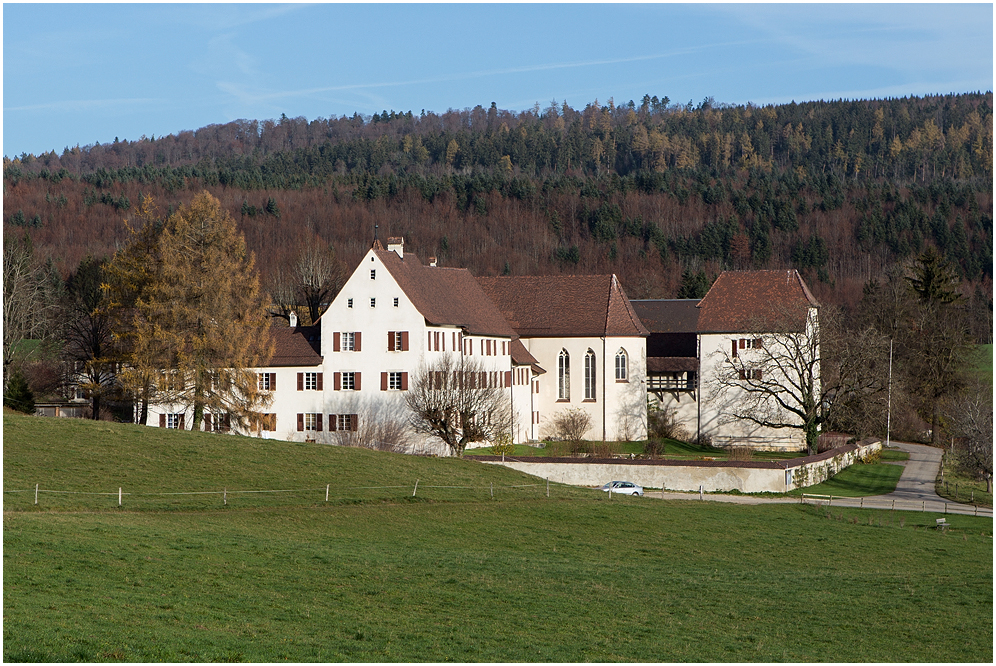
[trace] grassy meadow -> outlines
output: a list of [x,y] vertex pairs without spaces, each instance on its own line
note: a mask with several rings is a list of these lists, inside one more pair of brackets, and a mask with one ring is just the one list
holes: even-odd
[[[4,661],[993,661],[992,520],[949,515],[950,530],[936,532],[932,514],[832,509],[796,504],[756,506],[605,496],[596,490],[550,486],[516,472],[471,461],[407,457],[367,451],[4,414]],[[285,489],[288,493],[219,495],[165,496],[154,493],[220,489]],[[53,490],[112,493],[107,495],[42,494],[34,505],[35,484]],[[117,487],[132,492],[117,508]]]

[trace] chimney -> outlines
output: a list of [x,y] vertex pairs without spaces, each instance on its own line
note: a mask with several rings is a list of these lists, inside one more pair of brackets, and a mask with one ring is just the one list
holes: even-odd
[[429,266],[432,267],[436,267],[437,265],[437,257],[433,256],[429,258]]
[[298,325],[298,318],[295,311],[291,311],[289,315],[289,326],[292,328],[296,328]]
[[388,251],[395,251],[403,260],[404,254],[404,241],[403,237],[389,237],[387,240],[387,247]]

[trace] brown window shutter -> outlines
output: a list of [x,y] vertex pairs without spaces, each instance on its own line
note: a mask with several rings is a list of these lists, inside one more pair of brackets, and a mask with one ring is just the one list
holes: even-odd
[[323,420],[321,414],[317,414],[316,417],[316,431],[318,432],[322,432],[323,428]]
[[164,414],[160,414],[159,417],[159,427],[164,428],[166,427],[166,415]]
[[225,431],[229,431],[231,428],[231,421],[230,414],[225,414],[224,417],[223,426]]
[[323,390],[323,374],[324,373],[320,372],[316,374],[316,390]]
[[401,390],[408,390],[408,372],[401,372]]
[[270,383],[271,391],[275,391],[277,387],[276,378],[277,377],[276,373],[269,373],[270,375]]
[[401,333],[401,343],[402,351],[409,351],[409,334],[406,330]]
[[340,332],[333,332],[333,352],[339,352],[341,348],[341,341],[340,336],[341,336]]
[[337,429],[337,416],[334,414],[328,414],[328,430],[331,432],[335,432]]
[[755,371],[755,379],[760,380],[764,379],[763,378],[763,370],[759,369]]
[[385,392],[388,388],[388,372],[381,372],[381,390]]
[[506,371],[505,374],[505,387],[508,387],[512,385],[512,371]]
[[205,431],[209,432],[212,430],[211,425],[211,414],[204,414],[204,421]]
[[304,430],[304,413],[297,413],[297,429],[299,432]]
[[333,390],[337,391],[341,390],[341,372],[333,372],[333,379],[334,381],[333,386]]
[[354,337],[354,350],[358,352],[361,351],[361,332],[355,332]]
[[756,338],[754,341],[754,347],[757,348],[763,348],[763,338]]
[[746,374],[745,370],[741,369],[738,372],[739,379],[742,380],[746,379]]
[[361,390],[361,372],[356,372],[354,376],[354,390],[358,391]]
[[737,341],[733,339],[732,344],[732,357],[736,359],[738,355],[737,350]]
[[358,431],[358,415],[353,413],[350,417],[350,427],[351,431]]
[[179,418],[179,427],[180,431],[185,429],[185,425],[184,423],[185,419],[185,415],[181,414]]
[[744,349],[746,344],[746,339],[740,339],[739,342],[739,347],[740,349]]
[[389,331],[387,334],[388,337],[387,348],[388,351],[394,351],[395,347],[395,332]]
[[303,373],[298,372],[300,373],[297,373],[297,390],[299,391],[303,391],[304,382],[303,381]]
[[427,350],[431,350],[433,349],[432,344],[433,337],[433,333],[430,331],[431,332],[427,332]]

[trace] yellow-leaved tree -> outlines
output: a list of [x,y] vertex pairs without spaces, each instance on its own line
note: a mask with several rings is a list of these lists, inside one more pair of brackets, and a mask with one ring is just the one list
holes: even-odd
[[260,409],[268,404],[270,397],[259,390],[254,368],[267,364],[273,352],[266,305],[250,253],[230,214],[208,192],[202,192],[187,206],[182,206],[160,226],[149,213],[144,228],[134,233],[132,243],[117,254],[111,265],[109,289],[120,297],[111,299],[121,312],[119,337],[126,342],[122,382],[136,397],[192,411],[192,429],[199,429],[206,413],[239,429],[252,427]]

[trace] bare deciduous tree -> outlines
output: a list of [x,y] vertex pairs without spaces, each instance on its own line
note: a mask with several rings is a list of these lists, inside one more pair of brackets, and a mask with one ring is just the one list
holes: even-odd
[[804,330],[798,331],[798,313],[786,312],[780,321],[757,321],[747,333],[754,343],[750,349],[735,355],[724,351],[720,369],[709,382],[710,399],[723,404],[725,420],[738,419],[771,429],[793,429],[803,431],[809,455],[816,454],[820,428],[852,401],[869,399],[885,390],[885,377],[882,370],[888,359],[888,340],[872,329],[857,332],[845,330],[839,310],[825,305],[817,318],[815,310],[811,310]]
[[558,412],[553,419],[553,426],[554,436],[558,439],[569,443],[571,453],[575,455],[586,451],[587,447],[583,446],[584,436],[590,429],[592,420],[590,413],[580,408],[570,408]]
[[3,273],[3,379],[6,389],[10,367],[14,360],[15,347],[21,340],[44,337],[50,329],[50,316],[53,310],[44,268],[35,258],[31,241],[28,236],[21,238],[4,238]]
[[464,358],[457,360],[448,355],[434,364],[419,368],[404,398],[411,412],[410,421],[416,432],[435,436],[443,441],[453,455],[461,456],[468,443],[493,441],[500,435],[512,431],[512,409],[508,390],[489,380],[494,376],[480,361]]
[[966,391],[947,403],[945,411],[949,414],[949,427],[954,437],[958,438],[958,461],[972,473],[985,480],[988,492],[992,493],[993,467],[993,387],[991,383],[976,378]]

